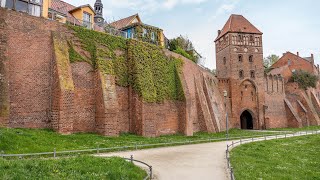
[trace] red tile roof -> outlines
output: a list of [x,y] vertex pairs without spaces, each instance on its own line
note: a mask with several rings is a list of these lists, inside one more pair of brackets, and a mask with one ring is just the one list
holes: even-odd
[[137,17],[139,20],[140,21],[141,21],[139,15],[137,14],[130,16],[126,18],[121,19],[112,23],[110,23],[110,25],[117,29],[121,29],[129,25],[130,25],[130,24],[134,19],[135,18]]
[[262,34],[262,32],[260,31],[253,25],[244,17],[241,15],[233,15],[235,14],[231,15],[227,22],[224,26],[221,32],[218,36],[215,41],[216,41],[226,34],[230,32],[238,32],[249,33],[258,34]]

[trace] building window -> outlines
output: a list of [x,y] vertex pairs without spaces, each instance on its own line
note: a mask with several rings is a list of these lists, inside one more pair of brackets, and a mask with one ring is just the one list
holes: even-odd
[[223,64],[226,65],[226,57],[224,57],[223,60]]
[[249,58],[249,62],[251,62],[252,64],[253,60],[253,55],[250,55]]
[[151,40],[154,41],[155,41],[155,33],[153,31],[151,34]]
[[238,37],[238,42],[242,42],[243,40],[243,35],[239,34]]
[[253,80],[255,77],[255,71],[251,71],[250,74],[250,76]]
[[249,39],[250,43],[254,43],[254,36],[252,35],[250,35]]
[[243,56],[242,55],[238,55],[238,61],[241,62],[243,61]]
[[244,78],[244,74],[243,70],[240,70],[239,73],[239,78],[243,79]]
[[83,15],[83,26],[89,29],[91,29],[92,25],[92,20],[91,22],[92,18],[91,14],[84,12]]
[[146,37],[147,33],[147,29],[143,28],[142,29],[143,33],[142,34],[143,37]]
[[291,63],[292,63],[290,59],[288,60],[288,64],[290,67]]
[[13,9],[17,11],[28,13],[31,15],[40,17],[41,13],[41,9],[42,3],[40,0],[0,0],[2,8],[3,7],[7,7],[5,8]]

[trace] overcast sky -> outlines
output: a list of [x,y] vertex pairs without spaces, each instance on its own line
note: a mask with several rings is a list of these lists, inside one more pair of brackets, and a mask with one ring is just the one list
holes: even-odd
[[[263,33],[264,57],[274,53],[280,56],[287,51],[295,53],[299,51],[301,56],[310,56],[312,52],[316,57],[316,62],[320,64],[320,1],[314,0],[218,0],[102,0],[104,7],[104,16],[107,21],[111,21],[116,20],[138,13],[144,23],[159,27],[163,29],[165,34],[168,38],[172,38],[180,35],[180,34],[188,36],[194,44],[196,49],[205,57],[205,65],[211,69],[215,68],[215,55],[214,40],[217,35],[217,30],[222,28],[231,14],[240,14],[244,16]],[[94,5],[95,0],[64,0],[75,5],[80,5],[87,4]]]

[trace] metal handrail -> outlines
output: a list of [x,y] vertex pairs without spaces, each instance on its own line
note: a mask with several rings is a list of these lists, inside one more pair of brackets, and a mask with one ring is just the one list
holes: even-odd
[[[267,138],[271,136],[273,141],[275,136],[276,138],[274,139],[283,138],[288,138],[305,135],[311,135],[320,133],[320,131],[315,131],[311,130],[313,131],[309,131],[301,132],[303,131],[292,133],[279,134],[267,136],[260,137],[258,138],[252,137],[249,139],[242,139],[242,138],[238,141],[236,142],[232,141],[232,144],[227,144],[226,154],[227,166],[228,169],[230,174],[230,178],[231,180],[235,180],[234,171],[234,170],[231,164],[230,155],[230,149],[234,148],[234,146],[238,144],[242,145],[243,143],[250,142],[254,142],[260,140],[264,141],[269,140],[271,140]],[[303,134],[304,133],[306,134]]]
[[[51,152],[30,153],[20,154],[6,154],[3,150],[1,154],[0,152],[0,157],[20,157],[35,156],[48,155],[52,155],[55,157],[59,154],[68,154],[79,153],[92,152],[101,153],[101,151],[109,151],[115,152],[126,149],[134,149],[136,150],[149,147],[162,146],[169,146],[178,145],[191,144],[202,143],[227,140],[225,139],[227,138],[211,138],[207,139],[192,140],[182,141],[176,141],[159,143],[149,144],[137,144],[126,146],[111,147],[105,148],[100,148],[100,147],[88,149],[76,150],[56,151],[56,149],[55,149]],[[263,135],[242,136],[240,137],[231,137],[228,139],[233,140],[234,140],[246,138],[258,137],[262,137],[266,136],[265,134]],[[280,133],[278,134],[282,134],[284,133]]]

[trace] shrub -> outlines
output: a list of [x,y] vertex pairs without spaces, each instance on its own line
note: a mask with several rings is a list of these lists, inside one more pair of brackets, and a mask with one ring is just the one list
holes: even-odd
[[308,72],[301,70],[297,70],[299,71],[295,71],[293,74],[291,81],[294,82],[298,83],[300,88],[306,90],[311,87],[312,88],[316,88],[317,83],[318,79],[318,77]]

